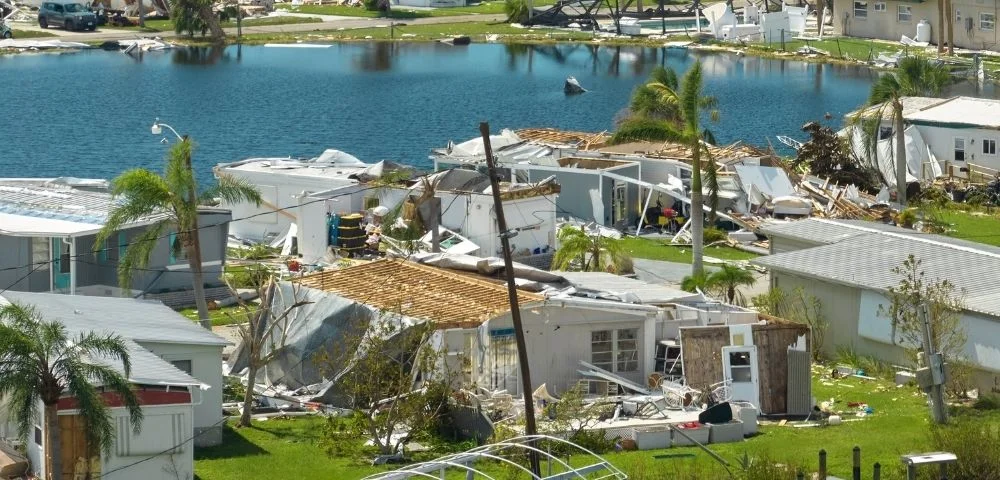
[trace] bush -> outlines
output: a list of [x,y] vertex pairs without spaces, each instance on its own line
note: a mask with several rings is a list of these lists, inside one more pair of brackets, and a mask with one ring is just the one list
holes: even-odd
[[243,288],[258,289],[276,273],[270,268],[262,264],[250,264],[242,267],[233,267],[224,274],[233,288]]
[[1000,395],[992,394],[983,394],[973,403],[973,408],[980,410],[1000,410]]
[[616,441],[607,439],[604,430],[582,430],[572,435],[568,440],[581,447],[597,454],[603,454],[614,450]]
[[504,11],[507,16],[507,21],[513,23],[524,23],[528,20],[529,14],[528,6],[526,0],[505,0]]
[[704,229],[703,236],[703,240],[704,244],[710,244],[719,241],[723,241],[728,239],[728,233],[721,229],[713,227],[709,227]]
[[1000,480],[1000,448],[1000,429],[997,425],[971,419],[957,421],[950,425],[934,427],[931,433],[932,440],[936,450],[950,452],[956,454],[958,458],[957,464],[949,468],[949,478],[953,480]]

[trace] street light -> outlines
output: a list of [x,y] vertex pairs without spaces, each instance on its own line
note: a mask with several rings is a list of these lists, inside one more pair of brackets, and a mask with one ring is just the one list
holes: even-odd
[[154,135],[161,135],[163,127],[169,129],[179,140],[184,141],[184,137],[179,134],[174,128],[167,124],[161,123],[158,118],[155,118],[153,123],[151,127],[151,133]]

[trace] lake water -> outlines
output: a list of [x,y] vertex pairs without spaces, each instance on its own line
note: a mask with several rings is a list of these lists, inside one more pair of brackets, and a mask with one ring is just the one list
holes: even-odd
[[[429,150],[478,135],[478,122],[488,120],[493,128],[551,127],[587,131],[610,130],[632,91],[656,65],[666,64],[682,72],[698,58],[704,65],[707,93],[718,97],[722,120],[711,127],[721,142],[740,140],[762,145],[779,134],[801,137],[800,125],[831,113],[834,123],[865,100],[874,73],[863,67],[835,66],[715,54],[700,55],[677,49],[601,48],[585,45],[532,46],[488,44],[460,47],[437,44],[339,44],[327,49],[264,48],[187,49],[148,53],[138,60],[118,52],[90,51],[64,55],[34,54],[0,56],[3,113],[0,117],[0,176],[66,176],[111,178],[130,167],[160,168],[167,147],[148,131],[155,116],[193,137],[199,146],[195,160],[201,182],[211,181],[211,166],[252,156],[315,156],[326,148],[338,148],[371,163],[386,158],[427,168]],[[571,74],[590,92],[569,98],[562,93],[563,80]]]

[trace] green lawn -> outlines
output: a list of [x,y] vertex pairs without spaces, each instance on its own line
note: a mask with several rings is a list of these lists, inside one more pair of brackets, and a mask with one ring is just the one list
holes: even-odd
[[[274,25],[283,25],[309,23],[321,23],[322,19],[315,17],[276,16],[274,17],[252,18],[244,19],[242,23],[243,27]],[[145,20],[145,27],[131,26],[133,27],[110,27],[109,30],[130,30],[154,33],[157,32],[170,32],[174,31],[174,25],[172,20],[166,19]],[[236,24],[235,20],[231,20],[220,24],[224,28],[235,28]]]
[[[897,387],[890,382],[857,378],[833,380],[826,375],[830,367],[814,367],[813,396],[820,401],[835,399],[834,410],[843,412],[842,417],[849,422],[829,427],[797,428],[791,425],[780,426],[772,422],[760,427],[760,434],[743,442],[711,445],[712,449],[734,465],[745,454],[816,471],[818,450],[825,449],[828,453],[829,474],[843,478],[850,478],[851,451],[854,446],[861,446],[865,478],[870,478],[871,466],[876,462],[883,464],[883,479],[900,479],[900,454],[930,451],[933,447],[930,440],[928,414],[924,396],[913,387]],[[255,422],[252,428],[235,430],[227,428],[222,446],[196,450],[196,478],[203,480],[219,480],[235,478],[358,478],[381,471],[387,467],[371,467],[361,458],[329,458],[318,444],[323,418],[301,418]],[[604,456],[635,480],[661,478],[727,478],[723,469],[706,454],[695,448],[689,447],[658,451],[610,453]],[[857,421],[856,408],[849,407],[847,402],[865,402],[874,410],[873,414]],[[1000,425],[1000,410],[983,413],[981,421]],[[668,453],[694,454],[689,458],[657,459],[653,456]]]
[[[390,10],[388,17],[401,19],[479,14],[504,14],[504,2],[495,0],[488,2],[484,2],[464,7],[454,7],[423,10],[415,10],[404,7],[397,7]],[[299,7],[279,6],[293,12],[312,14],[364,17],[375,17],[382,16],[381,12],[367,10],[362,7],[356,7],[341,5],[304,5]],[[539,0],[533,5],[537,8],[546,7],[553,4],[554,0]]]
[[996,246],[1000,246],[1000,219],[995,208],[992,213],[976,212],[965,212],[957,210],[943,210],[941,214],[942,220],[950,224],[952,230],[946,233],[950,236],[980,243]]
[[[810,46],[827,52],[834,58],[847,58],[857,60],[867,60],[871,55],[872,59],[882,53],[892,53],[903,50],[900,46],[863,39],[842,37],[809,42]],[[751,44],[752,47],[773,52],[781,52],[781,42],[760,42]],[[794,52],[807,44],[803,41],[787,39],[784,46],[786,52]]]
[[[209,311],[209,316],[213,326],[220,326],[241,323],[245,321],[241,309],[237,306],[232,306]],[[186,317],[194,321],[198,321],[198,314],[196,308],[185,308],[177,311]]]
[[[681,263],[692,263],[691,247],[671,245],[668,241],[634,237],[628,237],[623,239],[626,250],[632,257]],[[748,260],[756,257],[757,255],[739,250],[726,246],[710,246],[705,248],[704,255],[724,260]]]
[[43,38],[50,37],[55,37],[56,35],[52,33],[48,32],[32,30],[12,30],[13,39]]
[[396,26],[392,29],[385,27],[372,27],[344,30],[315,31],[311,32],[249,34],[244,36],[244,44],[304,41],[327,42],[346,40],[406,40],[425,41],[460,35],[467,35],[477,42],[485,41],[487,35],[494,34],[502,35],[508,39],[516,36],[519,41],[539,41],[546,42],[557,41],[588,40],[592,38],[591,34],[583,32],[567,32],[544,28],[522,29],[512,27],[508,24],[492,24],[485,22],[463,22],[455,23],[428,25],[408,25]]

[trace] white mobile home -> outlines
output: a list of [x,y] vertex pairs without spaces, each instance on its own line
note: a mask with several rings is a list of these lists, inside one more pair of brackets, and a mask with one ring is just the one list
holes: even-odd
[[788,223],[764,226],[761,230],[770,237],[772,255],[756,258],[753,263],[769,268],[772,286],[788,291],[799,288],[819,299],[830,324],[825,353],[832,355],[841,347],[851,348],[860,355],[870,355],[888,362],[905,365],[908,361],[894,334],[890,319],[880,313],[880,307],[888,307],[887,289],[899,284],[900,278],[891,271],[912,255],[919,259],[928,281],[947,280],[955,286],[965,305],[960,321],[968,338],[963,354],[976,370],[975,381],[981,391],[995,390],[1000,377],[1000,291],[995,282],[988,281],[1000,267],[1000,250],[996,247],[869,222],[812,218]]
[[299,204],[298,197],[307,192],[324,191],[358,183],[355,177],[371,166],[348,154],[334,149],[328,149],[318,157],[306,160],[287,158],[252,158],[230,163],[219,164],[213,169],[216,176],[229,175],[250,183],[261,191],[263,202],[259,207],[248,203],[229,205],[236,220],[231,225],[229,233],[242,239],[254,241],[270,241],[286,232],[297,220],[295,210]]
[[[71,334],[93,331],[121,335],[129,346],[132,368],[129,379],[135,386],[143,408],[144,419],[140,433],[133,433],[127,412],[113,395],[106,398],[114,418],[116,439],[111,453],[92,463],[88,456],[73,398],[64,398],[59,405],[64,478],[84,478],[81,468],[107,479],[160,479],[189,478],[193,477],[193,447],[219,444],[222,439],[222,349],[227,342],[158,302],[119,298],[88,297],[38,293],[5,292],[0,302],[16,302],[33,306],[45,320],[61,322]],[[28,456],[36,474],[44,475],[43,449],[45,438],[43,430],[39,424],[26,441]]]

